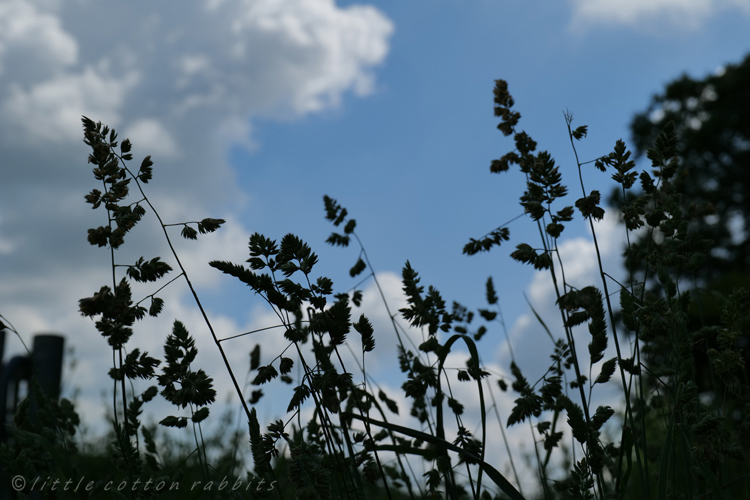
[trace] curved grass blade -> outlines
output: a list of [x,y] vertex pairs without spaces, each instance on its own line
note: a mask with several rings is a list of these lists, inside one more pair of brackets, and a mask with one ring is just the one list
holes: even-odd
[[[444,361],[448,354],[453,343],[460,339],[464,341],[469,349],[472,361],[478,372],[481,372],[478,353],[475,342],[467,335],[456,334],[449,338],[443,347],[442,352],[439,357],[439,366],[438,373],[442,372]],[[486,445],[486,410],[484,396],[481,379],[481,374],[477,372],[477,382],[480,399],[480,411],[482,427],[482,443],[480,461],[484,462],[485,449]],[[442,418],[442,404],[438,404],[437,409],[438,423],[437,428],[440,434],[437,437],[444,439],[444,432]],[[481,485],[483,468],[480,468],[477,480],[477,495],[481,490]],[[440,377],[438,377],[438,390],[440,390]]]
[[[455,452],[466,456],[477,462],[480,467],[497,486],[504,493],[512,500],[526,500],[505,477],[493,467],[479,458],[448,441],[420,431],[395,424],[375,420],[362,416],[347,412],[344,414],[348,418],[353,418],[376,426],[381,427],[427,442],[443,447]],[[415,454],[422,454],[418,449],[413,449]]]

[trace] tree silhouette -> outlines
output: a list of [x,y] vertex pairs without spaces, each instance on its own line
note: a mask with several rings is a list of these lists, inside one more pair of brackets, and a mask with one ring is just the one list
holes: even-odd
[[654,96],[648,108],[635,116],[631,124],[634,147],[637,157],[644,154],[667,123],[674,122],[683,162],[677,188],[683,190],[683,205],[686,210],[697,210],[702,206],[710,215],[702,219],[693,230],[700,232],[702,237],[714,239],[714,247],[696,274],[697,284],[718,286],[723,279],[733,285],[750,283],[750,239],[744,230],[750,221],[750,53],[740,64],[728,65],[715,74],[697,81],[686,74],[668,84],[663,94]]
[[[687,214],[697,215],[689,229],[700,237],[713,240],[713,245],[701,266],[685,266],[676,270],[681,286],[692,290],[692,301],[688,318],[691,332],[704,329],[692,338],[695,367],[695,381],[701,393],[724,402],[725,415],[731,416],[733,411],[748,404],[750,395],[733,391],[735,382],[723,379],[717,357],[726,347],[715,333],[709,333],[710,328],[717,328],[728,315],[725,300],[718,295],[728,297],[739,287],[750,288],[750,238],[745,230],[750,222],[750,53],[741,63],[727,65],[715,74],[699,80],[683,75],[666,85],[664,92],[653,97],[647,109],[636,115],[630,125],[636,157],[642,157],[668,123],[674,124],[681,161],[673,181],[676,191],[682,193],[680,208]],[[645,233],[625,253],[625,264],[639,276],[645,276],[646,290],[660,296],[663,291],[657,277],[646,273],[645,263],[654,239],[658,241],[662,235]],[[655,344],[643,349],[647,366],[660,373],[667,373],[675,368],[669,365],[668,356]],[[747,333],[750,325],[745,321],[737,327],[744,333],[731,347],[740,349],[744,361],[746,381],[750,370],[750,344]],[[621,192],[613,192],[609,202],[618,205],[625,201]]]

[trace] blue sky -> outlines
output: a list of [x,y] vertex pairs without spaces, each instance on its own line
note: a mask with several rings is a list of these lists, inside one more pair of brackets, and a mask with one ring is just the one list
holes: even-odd
[[[619,137],[629,141],[628,123],[666,83],[684,72],[700,78],[742,58],[749,49],[750,2],[743,0],[581,0],[530,2],[489,0],[417,0],[367,3],[325,0],[219,0],[181,2],[180,8],[151,2],[0,0],[0,153],[0,310],[28,341],[35,332],[63,332],[79,364],[65,374],[67,391],[78,386],[81,411],[92,421],[102,414],[101,391],[107,389],[108,350],[91,322],[77,314],[77,300],[108,284],[108,252],[87,245],[85,229],[103,224],[102,213],[91,211],[82,198],[95,185],[86,162],[88,151],[81,141],[80,115],[103,121],[133,141],[136,162],[149,153],[155,161],[155,179],[149,186],[154,203],[168,221],[177,222],[210,216],[226,218],[227,226],[195,243],[178,239],[178,247],[218,329],[226,336],[270,325],[273,319],[253,295],[206,265],[212,259],[245,261],[248,236],[256,231],[278,240],[289,231],[305,239],[321,257],[316,271],[333,279],[338,292],[356,284],[347,274],[357,250],[332,248],[324,243],[333,227],[324,219],[323,194],[337,199],[359,223],[357,229],[395,310],[403,305],[398,278],[406,260],[448,300],[482,308],[486,277],[493,276],[521,368],[539,372],[552,347],[531,317],[523,292],[549,322],[555,319],[549,279],[507,257],[519,242],[538,243],[535,227],[523,218],[511,224],[511,241],[495,251],[470,258],[460,253],[464,244],[522,213],[517,201],[524,188],[521,173],[489,174],[489,163],[511,149],[513,143],[496,129],[492,98],[494,79],[505,79],[522,115],[520,126],[556,158],[571,192],[567,204],[581,196],[563,115],[566,108],[574,113],[576,125],[589,125],[589,136],[577,146],[583,161],[608,153]],[[132,342],[161,356],[163,341],[175,317],[183,320],[198,340],[202,358],[224,395],[230,392],[223,365],[182,285],[165,290],[165,314],[140,326]],[[581,285],[597,284],[589,233],[578,217],[560,238],[571,262],[567,277]],[[373,365],[396,393],[401,381],[386,369],[393,355],[388,320],[367,281],[364,311],[374,319],[378,344]],[[117,256],[121,263],[168,253],[153,220],[143,222]],[[508,372],[509,357],[499,327],[484,341],[483,358],[498,373]],[[601,226],[606,265],[617,268],[624,235],[609,218]],[[231,362],[244,374],[252,342],[231,344]],[[588,188],[610,193],[609,176],[590,168],[584,176]],[[282,346],[278,334],[266,341],[269,356]],[[278,414],[272,398],[261,413],[270,419]],[[21,343],[10,337],[7,351],[19,353]],[[152,411],[158,416],[171,410],[165,403]]]
[[[518,174],[489,175],[488,162],[510,149],[513,143],[494,128],[498,121],[491,115],[493,79],[506,78],[523,117],[520,125],[556,157],[564,172],[573,172],[573,159],[561,111],[573,110],[577,124],[589,124],[590,135],[579,147],[586,160],[609,151],[617,138],[629,139],[628,124],[634,112],[645,109],[651,95],[685,70],[698,77],[742,56],[748,44],[742,42],[747,20],[728,11],[692,28],[653,21],[653,28],[596,19],[578,28],[571,27],[571,4],[558,3],[535,9],[514,2],[411,2],[396,6],[377,5],[395,24],[389,55],[378,69],[374,93],[364,99],[345,94],[342,106],[289,123],[272,120],[256,122],[258,150],[249,152],[234,148],[229,156],[242,184],[255,191],[249,218],[269,233],[281,218],[312,242],[328,235],[327,224],[316,210],[323,192],[339,200],[357,219],[374,260],[386,269],[399,270],[406,258],[443,290],[458,285],[456,299],[477,302],[482,286],[471,286],[500,268],[515,289],[529,279],[525,269],[508,261],[505,249],[471,258],[459,254],[464,243],[521,212],[517,203],[523,184]],[[588,181],[608,194],[609,178],[590,167]],[[297,195],[279,204],[277,195],[289,189]],[[523,234],[525,223],[517,221],[512,234]],[[583,227],[572,225],[568,232],[583,235]]]

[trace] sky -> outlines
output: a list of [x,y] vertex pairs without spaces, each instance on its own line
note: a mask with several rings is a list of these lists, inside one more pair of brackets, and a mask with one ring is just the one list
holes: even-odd
[[[359,249],[330,247],[325,241],[333,228],[324,218],[323,195],[334,197],[357,222],[357,229],[392,311],[405,306],[399,275],[407,259],[420,275],[422,285],[434,285],[449,304],[455,300],[471,308],[483,307],[486,277],[493,276],[516,361],[532,381],[543,373],[553,346],[526,301],[560,334],[550,276],[511,260],[509,254],[519,242],[540,245],[534,224],[522,217],[509,224],[511,240],[491,252],[470,257],[462,254],[463,245],[523,213],[518,201],[525,187],[521,172],[490,174],[489,163],[514,147],[496,128],[491,91],[497,78],[506,80],[522,117],[519,125],[556,159],[570,192],[566,205],[580,197],[576,165],[562,112],[574,112],[574,126],[588,124],[589,135],[576,145],[582,162],[608,153],[620,137],[629,143],[629,122],[671,80],[685,73],[699,79],[741,59],[749,49],[750,0],[581,0],[525,2],[510,0],[428,0],[359,2],[324,0],[185,0],[178,10],[168,3],[73,0],[0,0],[0,313],[12,323],[29,346],[35,333],[64,333],[67,347],[63,395],[74,397],[91,429],[102,430],[111,353],[91,320],[78,314],[78,301],[112,282],[108,251],[86,243],[87,229],[105,224],[107,215],[85,203],[83,196],[97,186],[87,162],[89,150],[82,141],[81,114],[108,125],[133,142],[133,168],[148,154],[156,165],[147,193],[165,222],[195,221],[210,216],[228,221],[218,232],[184,241],[175,227],[170,234],[220,338],[275,325],[275,317],[251,291],[206,265],[211,260],[245,261],[249,236],[256,231],[278,241],[290,231],[308,242],[321,259],[314,272],[333,279],[336,292],[350,291],[360,280],[348,277]],[[201,351],[196,362],[214,378],[221,401],[236,409],[237,403],[217,350],[184,283],[176,282],[159,294],[167,302],[162,316],[139,323],[131,344],[160,357],[174,318],[184,321]],[[376,349],[366,363],[404,409],[390,321],[371,279],[359,285],[365,296],[362,309],[376,326]],[[568,280],[577,286],[600,285],[590,231],[578,215],[559,240]],[[117,252],[117,263],[133,263],[140,256],[172,259],[155,219],[149,213]],[[231,341],[228,357],[235,372],[246,379],[250,349],[261,342],[264,363],[286,346],[278,329]],[[610,211],[596,229],[605,267],[623,277],[620,261],[625,235]],[[482,342],[482,360],[497,376],[509,374],[510,354],[503,329],[496,323]],[[284,391],[262,399],[257,410],[266,422],[282,416]],[[587,190],[611,191],[611,179],[589,165],[583,172]],[[175,410],[162,400],[145,413],[156,419]],[[5,359],[23,350],[19,340],[9,335]],[[531,449],[516,426],[511,435],[514,448]],[[515,396],[498,393],[505,419]],[[475,392],[462,388],[472,410],[478,410]],[[154,288],[134,286],[135,296],[152,294]],[[602,398],[616,393],[616,387],[605,387]],[[457,352],[455,361],[460,366],[467,354]],[[409,330],[416,343],[424,334]]]

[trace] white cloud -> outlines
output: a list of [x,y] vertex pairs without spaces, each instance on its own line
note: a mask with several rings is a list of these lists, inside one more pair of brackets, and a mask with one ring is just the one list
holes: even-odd
[[[0,304],[25,313],[19,323],[32,332],[42,327],[63,331],[77,331],[77,322],[68,323],[61,311],[69,309],[76,316],[76,302],[71,299],[63,305],[57,298],[83,297],[102,282],[91,268],[84,230],[102,223],[84,204],[81,195],[91,187],[82,183],[87,170],[80,123],[82,113],[119,131],[119,140],[131,137],[135,167],[146,154],[154,155],[155,179],[145,188],[167,223],[221,216],[212,208],[219,205],[229,223],[211,240],[192,242],[185,254],[201,261],[195,267],[196,283],[210,287],[217,279],[205,263],[218,237],[220,248],[246,250],[247,231],[237,225],[228,209],[238,210],[247,194],[239,192],[226,159],[231,143],[253,148],[251,120],[257,116],[294,117],[336,104],[345,91],[363,92],[373,69],[388,53],[392,24],[379,10],[368,6],[339,7],[331,0],[264,0],[260,2],[226,1],[207,10],[204,1],[185,2],[177,12],[165,3],[120,4],[113,13],[106,7],[92,10],[87,2],[29,1],[11,0],[0,3],[0,139],[4,155],[4,176],[0,188],[0,212],[3,216],[0,238]],[[131,244],[139,252],[158,255],[160,237],[152,222],[145,221],[129,237],[128,249],[117,252],[130,263]],[[113,14],[120,21],[106,30],[91,30]],[[231,51],[242,46],[242,54]]]
[[232,145],[244,148],[247,152],[254,152],[259,148],[260,144],[253,139],[251,122],[235,114],[226,117],[217,125],[214,137],[223,149],[227,149]]
[[154,161],[164,158],[171,158],[178,155],[178,150],[177,145],[168,129],[158,120],[154,118],[143,118],[138,120],[125,129],[124,137],[131,139],[131,142],[137,143],[142,150],[149,151]]
[[[266,1],[230,0],[209,4],[209,22],[222,27],[215,32],[223,50],[212,51],[210,60],[201,54],[190,54],[179,61],[181,75],[176,81],[176,87],[194,87],[181,103],[182,110],[219,101],[231,102],[242,107],[252,104],[266,110],[287,109],[295,113],[307,113],[338,105],[343,92],[351,88],[358,96],[372,92],[373,78],[370,68],[382,62],[388,51],[388,40],[393,31],[393,24],[374,7],[357,5],[339,9],[332,0],[306,0]],[[263,100],[247,94],[250,89],[261,89]]]
[[81,115],[93,117],[106,123],[116,123],[120,121],[120,109],[124,101],[126,93],[136,85],[139,79],[137,73],[130,73],[123,79],[101,74],[99,70],[89,66],[80,73],[74,74],[67,73],[31,86],[28,90],[16,83],[11,85],[9,95],[5,100],[3,107],[11,126],[20,126],[24,132],[23,137],[31,142],[42,141],[55,144],[66,143],[79,140],[81,135]]
[[700,26],[705,20],[723,10],[739,10],[746,14],[750,11],[750,2],[746,0],[572,0],[573,14],[571,26],[574,30],[606,24],[638,26],[645,23],[669,24],[690,29],[694,29]]
[[32,3],[20,0],[13,0],[0,3],[0,76],[4,73],[3,60],[7,58],[15,58],[16,62],[34,60],[38,61],[49,69],[59,69],[73,64],[77,61],[78,53],[78,46],[74,37],[63,29],[59,19],[53,15],[38,11]]
[[[338,7],[333,0],[276,0],[211,2],[187,1],[177,10],[166,4],[139,1],[92,9],[88,2],[28,1],[0,1],[0,143],[7,159],[0,191],[0,255],[0,313],[7,315],[27,342],[38,332],[61,332],[75,349],[78,366],[71,378],[63,374],[67,388],[80,387],[79,405],[95,434],[103,430],[101,392],[113,390],[106,373],[111,366],[111,349],[94,327],[94,322],[78,314],[78,300],[111,283],[108,252],[86,244],[86,228],[106,224],[106,216],[85,206],[82,197],[94,184],[81,140],[81,114],[108,125],[133,142],[134,168],[147,153],[155,159],[154,180],[145,188],[166,223],[214,217],[228,220],[218,232],[189,242],[179,238],[179,227],[170,228],[179,256],[198,290],[211,293],[225,284],[227,277],[206,265],[209,260],[245,261],[250,231],[238,222],[237,208],[242,198],[226,160],[229,145],[238,144],[253,149],[252,120],[257,117],[289,119],[338,105],[345,94],[365,95],[374,89],[374,69],[387,57],[393,25],[377,8],[364,5]],[[201,351],[195,363],[214,377],[219,402],[232,393],[232,409],[238,404],[227,370],[197,307],[181,279],[158,293],[166,301],[163,315],[137,323],[131,345],[160,358],[174,319],[184,321]],[[279,329],[256,333],[221,343],[247,397],[254,388],[244,386],[250,350],[255,343],[263,343],[263,362],[268,363],[288,345]],[[149,210],[145,219],[129,235],[116,257],[119,265],[160,255],[178,272],[164,245],[160,229]],[[279,323],[248,289],[248,313],[207,312],[219,338],[225,338]],[[378,309],[379,294],[371,287],[365,288],[364,309],[379,331],[393,331],[387,314]],[[392,366],[395,350],[389,339],[377,338],[378,346],[367,366],[374,370]],[[386,272],[378,278],[397,309],[403,301],[398,276]],[[146,407],[146,420],[181,413],[163,401]],[[133,285],[134,298],[139,299],[155,291],[152,286]],[[6,356],[21,352],[20,342],[13,336],[7,342]],[[269,407],[267,417],[278,417],[287,404]],[[119,21],[106,29],[90,29],[115,16]],[[276,404],[286,396],[282,389],[267,397]],[[138,381],[138,392],[151,384]]]
[[22,127],[30,139],[67,141],[79,130],[78,117],[86,113],[113,126],[157,119],[171,134],[176,147],[195,140],[185,135],[197,120],[206,131],[230,120],[248,121],[256,116],[293,117],[338,105],[344,92],[366,95],[374,89],[373,69],[385,59],[394,25],[379,11],[372,6],[356,5],[340,8],[331,0],[230,0],[206,5],[196,1],[186,4],[177,17],[169,7],[150,4],[146,10],[121,9],[122,25],[132,25],[136,28],[95,34],[86,26],[97,21],[97,13],[79,4],[60,5],[54,12],[43,12],[32,3],[15,1],[0,4],[0,68],[5,68],[4,79],[0,81],[0,97],[8,114],[6,127]]

